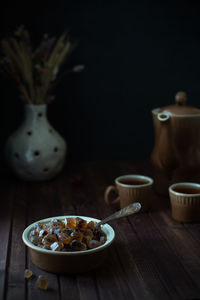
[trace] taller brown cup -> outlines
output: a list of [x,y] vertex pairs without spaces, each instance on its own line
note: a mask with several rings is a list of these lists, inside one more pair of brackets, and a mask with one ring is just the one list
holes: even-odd
[[[123,176],[117,177],[115,180],[115,186],[113,185],[107,187],[105,191],[104,198],[106,203],[109,204],[120,203],[120,208],[122,208],[132,203],[137,202],[141,203],[142,209],[141,207],[141,211],[146,211],[150,208],[151,204],[151,195],[152,191],[153,179],[149,177],[141,175],[125,175]],[[113,199],[112,195],[114,192],[117,196],[117,198]]]

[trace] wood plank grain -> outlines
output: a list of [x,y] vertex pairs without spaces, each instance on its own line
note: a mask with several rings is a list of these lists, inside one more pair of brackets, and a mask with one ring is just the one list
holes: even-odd
[[[165,288],[164,281],[161,274],[157,269],[155,265],[151,260],[146,257],[140,242],[137,237],[133,232],[131,232],[130,224],[127,223],[126,231],[121,230],[121,223],[117,222],[118,225],[116,230],[117,232],[118,240],[117,249],[123,269],[125,273],[126,283],[136,298],[144,297],[144,299],[158,299],[158,297],[162,297],[162,299],[170,299],[167,289]],[[89,168],[87,173],[90,173],[90,179],[93,178],[94,193],[93,197],[97,203],[96,208],[102,216],[106,211],[110,212],[110,208],[105,206],[103,202],[102,195],[102,190],[101,186],[105,178],[105,174],[108,175],[107,169],[103,171],[96,173],[93,168]],[[132,244],[139,245],[140,249],[139,251],[135,252],[135,246]],[[137,253],[138,256],[137,260],[133,259]],[[126,236],[131,234],[128,240]]]
[[[116,211],[117,206],[110,207],[105,205],[103,197],[106,186],[113,184],[114,179],[122,174],[139,173],[151,176],[151,169],[148,164],[144,164],[132,162],[111,162],[99,163],[101,162],[69,164],[65,170],[55,180],[41,183],[22,183],[15,185],[15,181],[7,182],[7,186],[1,185],[1,199],[7,199],[4,210],[0,210],[0,238],[4,239],[6,244],[0,245],[0,300],[5,294],[5,286],[7,293],[7,299],[12,299],[16,294],[22,299],[63,299],[67,298],[71,300],[144,299],[152,300],[163,299],[200,299],[200,243],[199,224],[182,224],[172,220],[169,209],[169,199],[158,196],[154,204],[158,205],[160,201],[165,201],[157,210],[153,208],[150,213],[141,214],[111,223],[116,232],[116,241],[110,248],[108,257],[100,267],[88,273],[69,275],[57,275],[45,272],[33,265],[28,254],[26,262],[23,244],[18,244],[18,238],[26,224],[26,202],[28,211],[27,222],[29,224],[40,219],[52,216],[70,214],[88,215],[92,217],[103,218]],[[36,277],[41,274],[46,275],[49,280],[49,291],[40,291],[35,287]],[[24,285],[24,280],[21,276],[26,265],[31,268],[35,276],[27,282],[27,289]],[[12,212],[11,206],[12,200],[16,195],[16,199],[13,214],[13,219],[10,219]],[[13,237],[9,239],[10,228],[12,224]],[[7,263],[9,264],[8,273],[5,272]],[[12,251],[7,251],[10,244]],[[8,188],[13,184],[13,188]]]
[[[103,264],[102,266],[95,270],[95,274],[96,282],[98,293],[98,297],[101,299],[133,299],[133,296],[129,289],[124,285],[122,280],[124,275],[121,269],[119,262],[116,257],[114,250],[113,249],[107,260]],[[90,191],[94,190],[91,188],[94,184],[93,180],[87,174],[87,170],[86,170],[85,179],[85,185],[84,189],[86,198],[83,205],[78,206],[77,209],[81,215],[88,215],[95,217],[100,217],[99,210],[98,212],[97,205],[98,205],[94,196],[95,196],[93,192]],[[87,169],[85,165],[83,169]],[[82,194],[79,189],[80,196]]]
[[11,247],[8,269],[7,295],[7,300],[20,299],[26,299],[26,286],[24,278],[24,271],[26,267],[26,255],[25,246],[21,239],[22,233],[26,226],[27,197],[25,188],[23,183],[17,182],[17,187],[15,195],[15,199],[13,205],[13,217],[11,238],[10,249]]
[[[173,280],[174,286],[180,288],[180,293],[184,293],[185,297],[188,292],[188,298],[191,295],[199,295],[199,290],[194,280],[193,282],[188,274],[186,274],[180,259],[178,260],[173,251],[170,255],[171,256],[167,255],[167,260],[169,263],[171,257],[173,261],[171,265],[172,270],[170,274]],[[183,227],[181,223],[175,222],[171,219],[171,215],[168,210],[165,209],[169,206],[169,197],[163,197],[157,196],[157,201],[156,206],[152,208],[155,215],[162,209],[162,216],[165,220],[167,215],[167,220],[168,226],[171,221],[171,225],[175,230],[181,234]],[[138,236],[141,237],[141,231],[146,234],[145,236],[150,239],[156,237],[154,229],[156,228],[148,223],[148,218],[144,216],[141,223],[141,226],[137,226]],[[196,271],[197,271],[196,276],[194,274],[194,279],[199,282],[198,277],[199,279],[199,271],[198,273],[199,265],[199,261],[198,256],[200,252],[199,244],[192,242],[192,230],[191,230],[189,235],[187,235],[187,242],[192,246],[191,249],[193,249],[197,256],[196,256],[195,260],[198,264],[194,266]],[[151,172],[149,168],[146,164],[142,167],[139,163],[139,169],[143,170],[143,174],[151,176]],[[161,261],[156,260],[158,268],[162,265],[162,254],[161,257]],[[158,251],[156,251],[157,255],[161,254],[164,248],[160,249],[158,246]],[[126,170],[131,170],[131,165],[127,165],[121,168],[126,168]],[[199,233],[196,229],[195,235],[196,239]],[[162,227],[162,234],[165,235],[165,232]],[[178,272],[181,276],[174,276]],[[167,253],[165,252],[165,256],[169,252],[167,248]],[[184,288],[181,287],[184,281],[185,283],[183,286]],[[157,245],[162,246],[162,242]],[[184,244],[179,246],[184,248]],[[180,263],[178,268],[177,263]],[[190,266],[191,268],[191,262],[189,262]],[[148,226],[144,226],[145,223]],[[185,293],[182,291],[185,290]],[[176,270],[176,272],[172,271]],[[146,244],[143,245],[146,246]]]
[[79,291],[80,299],[81,300],[99,300],[97,292],[95,279],[93,270],[91,272],[84,273],[77,276],[77,283]]
[[[55,188],[56,180],[42,183],[28,183],[29,193],[28,221],[29,224],[33,222],[37,221],[41,219],[53,216],[60,215],[61,213],[60,205],[57,196],[57,192]],[[59,279],[57,275],[52,273],[49,273],[45,271],[40,269],[32,263],[28,251],[28,260],[27,264],[29,269],[33,270],[34,278],[28,281],[27,291],[28,295],[28,299],[32,300],[39,299],[45,300],[46,299],[50,300],[53,299],[55,300],[60,298],[60,290]],[[36,287],[36,280],[39,275],[43,275],[47,277],[49,282],[49,286],[48,290],[44,291],[41,290]]]
[[[74,171],[74,167],[70,165],[65,171],[62,176],[57,183],[57,200],[59,201],[61,209],[61,215],[76,215],[76,210],[74,202],[73,194],[71,190],[74,184],[76,185],[75,175]],[[66,297],[69,299],[75,300],[79,300],[80,298],[76,275],[59,275],[60,291],[60,295],[61,299],[65,299]]]
[[[104,263],[102,267],[100,267],[94,271],[89,275],[85,274],[81,276],[77,276],[77,280],[80,292],[81,299],[102,299],[102,297],[105,299],[122,299],[126,298],[128,299],[132,299],[132,295],[130,294],[130,290],[125,287],[121,282],[116,279],[120,278],[116,275],[120,273],[120,269],[118,265],[118,270],[114,271],[113,266],[117,267],[117,260],[113,261],[113,256],[111,256],[111,263],[110,260]],[[76,202],[76,210],[78,214],[83,215],[95,217],[99,218],[99,216],[94,197],[94,195],[90,193],[91,187],[89,186],[93,185],[93,181],[90,180],[85,173],[85,166],[82,166],[82,175],[84,178],[84,183],[77,190],[72,193],[75,197],[74,199]],[[95,287],[97,284],[98,296]],[[87,277],[87,284],[84,283]]]
[[[81,172],[81,165],[77,165],[73,164],[75,165],[69,165],[66,169],[62,176],[57,183],[57,188],[58,200],[60,203],[61,210],[63,215],[72,215],[77,213],[76,208],[77,204],[79,203],[83,203],[84,199],[80,198],[79,195],[80,195],[79,191],[82,186],[83,182],[84,182],[83,175]],[[83,196],[84,198],[84,193]]]
[[[151,213],[152,219],[157,228],[173,251],[175,256],[178,258],[188,275],[192,279],[196,286],[196,294],[200,297],[200,284],[199,280],[200,276],[200,252],[199,243],[194,239],[190,235],[184,226],[172,220],[169,214],[165,213],[163,211],[159,213]],[[199,292],[197,292],[198,287]]]
[[[123,258],[126,252],[127,252],[126,256],[129,257],[129,264],[125,263],[123,265],[129,275],[127,278],[131,286],[133,278],[130,274],[136,269],[139,276],[141,282],[140,287],[138,292],[145,291],[146,297],[152,299],[159,299],[162,295],[162,298],[169,299],[177,299],[177,294],[173,286],[169,290],[169,285],[166,281],[166,277],[163,273],[163,270],[158,267],[157,260],[156,256],[152,257],[149,252],[149,249],[147,245],[143,245],[140,240],[137,233],[130,228],[129,224],[127,224],[126,220],[120,220],[120,226],[117,227],[117,233],[119,237],[121,247],[118,251],[119,256],[123,264]],[[139,298],[139,295],[136,297]]]
[[200,223],[184,223],[173,220],[171,213],[171,209],[168,210],[164,212],[166,216],[164,218],[168,223],[170,227],[176,228],[185,229],[185,233],[187,231],[191,239],[195,239],[196,243],[200,244]]
[[[159,267],[159,264],[157,264],[157,267]],[[160,270],[160,271],[162,275],[162,270]],[[164,278],[165,276],[164,275],[166,274],[163,274]],[[164,279],[163,282],[165,282]],[[168,282],[169,284],[169,279]],[[169,289],[169,288],[168,287],[168,289]]]
[[[167,220],[169,224],[170,217],[169,219],[169,210],[166,210],[166,207],[169,207],[169,198],[165,197],[161,197],[157,196],[157,201],[156,205],[157,205],[156,210],[154,206],[152,211],[159,211],[162,206],[162,212],[164,209],[165,213],[167,211],[168,213],[163,214],[162,218],[166,219],[165,215],[168,215]],[[199,290],[195,284],[187,274],[185,280],[186,278],[189,283],[190,282],[189,286],[188,284],[184,285],[184,289],[187,289],[187,292],[197,295],[199,294]],[[199,263],[194,263],[194,266],[192,267],[190,262],[190,267],[195,268],[196,272],[196,277],[194,274],[194,279],[198,281],[198,277]],[[198,255],[200,251],[199,245],[196,242],[194,247],[196,249],[194,251],[197,255],[195,261],[199,262],[198,257]],[[178,229],[183,229],[183,227],[180,223],[172,221],[173,225],[171,226]],[[179,260],[179,273],[180,273],[182,277],[185,273],[182,265],[180,259]],[[176,286],[175,282],[180,279],[180,285],[182,285],[181,277],[179,276],[180,277],[173,276],[174,273],[172,272],[172,276],[174,280],[174,285]],[[191,240],[193,235],[192,234],[192,230],[190,230],[190,234],[186,237],[190,240],[189,244],[193,243],[192,242]],[[126,170],[131,170],[131,165],[127,165],[125,167],[123,164],[122,169],[126,168]],[[147,174],[146,169],[144,164],[144,174],[150,175],[152,173]],[[176,261],[175,261],[174,265],[172,262],[172,269],[174,268],[173,267],[177,266]],[[198,230],[196,230],[195,235],[196,239],[198,236]],[[175,258],[175,256],[173,252],[172,251],[171,257]],[[146,227],[149,228],[153,229],[152,225],[148,226]],[[144,218],[145,222],[147,220],[146,215]],[[158,264],[158,268],[161,265],[163,264]],[[189,292],[192,288],[193,292]],[[141,168],[141,166],[139,163],[139,168]],[[164,205],[163,206],[163,201],[165,201]],[[142,225],[141,228],[145,228]],[[141,229],[137,227],[137,230]],[[160,251],[158,251],[159,255]]]
[[[59,182],[58,187],[58,197],[61,203],[62,210],[64,215],[68,215],[71,214],[75,215],[79,214],[78,207],[84,205],[87,200],[84,195],[84,174],[81,172],[82,168],[74,166],[73,168],[68,169],[68,170],[63,177]],[[76,300],[80,299],[83,300],[94,300],[98,299],[97,297],[97,293],[95,285],[93,273],[89,272],[91,273],[72,275],[60,276],[61,293],[61,297],[65,300],[65,295],[69,295],[69,299]]]
[[[95,277],[96,277],[94,271],[92,272],[80,275],[77,275],[77,282],[79,290],[80,299],[98,299],[99,296],[101,300],[102,294],[103,294],[104,299],[112,299],[113,297],[124,298],[132,299],[129,289],[116,280],[114,284],[112,279],[117,278],[118,272],[113,272],[113,266],[111,269],[106,263],[103,268],[99,268],[95,271],[98,275],[100,279],[101,285],[98,286],[98,291],[100,292],[101,296],[97,295]],[[84,171],[84,166],[82,166],[81,171],[77,170],[75,177],[84,177],[83,183],[78,186],[76,184],[72,184],[67,190],[66,192],[66,188],[64,193],[68,195],[67,200],[69,197],[72,202],[70,205],[70,201],[63,201],[63,207],[65,211],[68,210],[68,207],[72,207],[72,203],[74,203],[74,212],[83,215],[89,215],[94,217],[98,217],[96,208],[94,204],[94,200],[93,195],[91,199],[89,191],[92,182],[88,182],[88,179]],[[116,266],[116,260],[114,264],[114,261],[111,265]],[[64,285],[62,284],[61,290],[64,289]],[[61,199],[65,199],[66,197],[61,197]],[[71,197],[69,191],[71,189]],[[63,296],[63,290],[62,293]]]
[[77,275],[61,275],[59,276],[60,280],[60,299],[66,299],[75,300],[79,300],[80,298],[79,290],[77,282]]
[[198,223],[185,223],[183,224],[186,229],[187,227],[187,229],[190,233],[193,238],[197,240],[196,241],[200,242],[200,224]]
[[12,206],[15,190],[15,186],[7,180],[2,179],[0,185],[1,204],[0,215],[0,242],[1,240],[0,247],[0,299],[4,299],[4,296],[6,296],[6,285],[7,274],[6,270],[9,257],[10,245],[10,236],[12,224]]
[[122,269],[120,263],[116,254],[115,248],[111,246],[109,250],[108,257],[102,265],[102,266],[97,269],[96,270],[96,281],[99,298],[100,299],[129,299],[127,300],[135,299],[133,294],[126,282],[125,274]]
[[132,218],[130,216],[129,220],[132,225],[133,229],[137,234],[145,250],[146,254],[154,263],[164,279],[164,283],[171,296],[175,299],[185,297],[189,299],[194,298],[200,293],[198,288],[188,275],[183,266],[181,262],[175,254],[173,250],[163,237],[166,231],[162,230],[162,235],[152,223],[152,221],[146,213],[140,214]]

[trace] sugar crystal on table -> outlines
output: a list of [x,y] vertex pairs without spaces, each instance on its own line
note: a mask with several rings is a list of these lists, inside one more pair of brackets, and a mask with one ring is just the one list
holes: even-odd
[[32,271],[29,269],[25,269],[24,273],[24,277],[28,279],[33,275]]
[[36,287],[43,290],[47,290],[48,286],[48,278],[42,275],[38,275],[40,276],[38,277],[36,283]]

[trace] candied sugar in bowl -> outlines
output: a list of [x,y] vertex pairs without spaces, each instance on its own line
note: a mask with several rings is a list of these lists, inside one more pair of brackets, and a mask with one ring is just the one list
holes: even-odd
[[169,188],[169,193],[171,205],[172,218],[177,221],[182,222],[199,222],[200,220],[200,184],[198,183],[186,182],[181,182],[173,184]]
[[56,273],[68,274],[73,273],[86,272],[97,267],[102,264],[104,260],[107,255],[108,249],[115,237],[115,233],[113,229],[109,224],[105,224],[101,226],[102,231],[104,232],[106,237],[106,241],[98,247],[85,250],[77,251],[54,251],[47,249],[42,248],[33,244],[30,240],[30,234],[33,229],[38,223],[42,224],[46,224],[55,219],[63,221],[66,219],[80,218],[88,222],[92,221],[97,223],[101,220],[89,217],[81,216],[73,216],[63,216],[53,217],[41,220],[38,221],[28,226],[24,231],[22,236],[23,242],[27,245],[29,249],[32,262],[38,267],[46,271]]

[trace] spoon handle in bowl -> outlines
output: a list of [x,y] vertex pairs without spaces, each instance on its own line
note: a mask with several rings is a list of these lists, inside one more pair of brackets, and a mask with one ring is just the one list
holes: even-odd
[[125,217],[138,212],[141,208],[141,204],[138,202],[134,203],[133,203],[125,207],[113,214],[104,219],[97,224],[99,226],[104,224],[108,222],[109,221],[120,218]]

